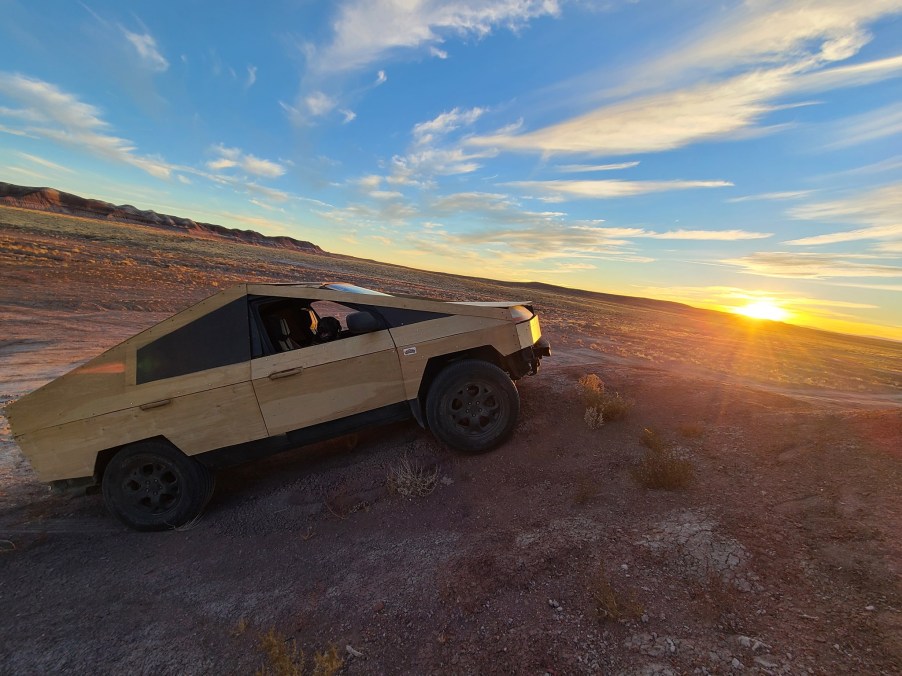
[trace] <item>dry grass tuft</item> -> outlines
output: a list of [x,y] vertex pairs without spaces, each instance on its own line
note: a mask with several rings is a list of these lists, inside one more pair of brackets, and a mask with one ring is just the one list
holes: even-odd
[[595,374],[587,374],[579,379],[583,399],[586,406],[586,410],[584,418],[590,429],[597,429],[607,422],[619,420],[627,416],[634,403],[624,398],[618,393],[609,394],[606,390],[603,381]]
[[387,485],[389,492],[406,497],[425,497],[432,493],[437,485],[438,475],[438,468],[430,470],[404,456],[396,464],[389,468],[387,476]]
[[617,593],[611,584],[607,573],[603,565],[599,564],[597,569],[590,579],[589,584],[589,591],[596,606],[599,620],[604,621],[609,620],[616,621],[639,618],[645,610],[642,605],[634,596],[630,595],[625,597]]
[[[267,633],[260,636],[259,647],[265,656],[266,664],[256,671],[257,676],[303,676],[306,672],[306,658],[304,652],[298,648],[294,640],[289,638],[271,628]],[[332,644],[323,651],[318,651],[314,654],[312,662],[312,669],[309,673],[313,676],[334,676],[343,665],[343,661],[336,646]]]
[[316,652],[313,659],[313,667],[312,676],[332,676],[337,673],[343,665],[343,660],[340,656],[336,645],[332,644],[325,650],[321,652]]
[[593,406],[594,407],[587,407],[584,416],[584,420],[589,429],[598,429],[604,425],[603,413],[598,408]]
[[640,463],[632,471],[633,478],[644,487],[652,489],[676,490],[689,484],[694,475],[694,468],[691,461],[678,455],[671,449],[665,448],[659,438],[655,435],[648,438],[648,443],[643,435],[642,441],[649,449]]
[[644,428],[640,435],[640,443],[653,451],[662,451],[664,448],[664,442],[658,433],[653,428]]
[[287,637],[271,628],[268,632],[260,637],[259,647],[267,662],[256,672],[257,676],[303,676],[304,671],[305,655],[297,646],[294,640]]

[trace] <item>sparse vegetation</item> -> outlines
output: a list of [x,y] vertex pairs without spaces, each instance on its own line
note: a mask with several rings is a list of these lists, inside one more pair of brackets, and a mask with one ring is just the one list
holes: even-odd
[[437,485],[438,475],[438,469],[434,468],[430,470],[404,456],[396,464],[389,468],[387,476],[387,485],[389,492],[406,497],[424,497],[432,493]]
[[[260,635],[259,648],[264,654],[266,663],[256,672],[258,676],[303,676],[307,673],[305,653],[297,646],[295,641],[278,632],[274,629],[270,629],[266,634]],[[343,665],[343,661],[335,645],[331,644],[327,649],[315,653],[312,660],[312,668],[309,672],[311,676],[334,676]]]
[[333,676],[343,666],[343,660],[340,656],[336,645],[332,644],[322,652],[315,652],[313,660],[313,667],[312,676]]
[[607,422],[619,420],[627,416],[634,403],[626,399],[616,392],[612,394],[608,393],[602,380],[595,374],[587,374],[579,379],[583,400],[586,406],[584,417],[585,422],[590,429],[597,429]]
[[589,428],[590,429],[598,429],[604,425],[603,413],[596,407],[592,406],[585,409],[584,420]]
[[640,436],[640,442],[649,449],[640,463],[632,471],[633,477],[638,483],[647,488],[656,489],[674,490],[684,487],[693,479],[694,469],[690,460],[681,456],[673,449],[666,446],[663,440],[653,429],[644,428]]
[[297,646],[294,640],[288,638],[274,629],[271,629],[260,637],[259,648],[264,654],[266,663],[256,672],[257,676],[303,676],[304,671],[305,655]]
[[589,591],[595,604],[599,620],[604,621],[617,621],[636,618],[642,615],[644,609],[641,603],[632,595],[625,596],[617,593],[611,583],[604,565],[600,564],[589,580]]
[[644,428],[640,435],[640,443],[652,451],[662,451],[664,448],[664,442],[658,433],[653,428]]

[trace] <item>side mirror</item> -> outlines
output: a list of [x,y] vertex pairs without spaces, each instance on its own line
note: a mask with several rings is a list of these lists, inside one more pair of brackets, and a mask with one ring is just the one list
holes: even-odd
[[348,331],[352,334],[362,334],[382,330],[383,326],[379,319],[371,313],[363,311],[358,311],[347,315],[346,320]]

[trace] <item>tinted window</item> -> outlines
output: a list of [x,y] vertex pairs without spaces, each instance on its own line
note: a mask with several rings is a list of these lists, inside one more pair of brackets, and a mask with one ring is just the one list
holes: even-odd
[[136,384],[179,376],[250,360],[249,325],[246,298],[241,298],[207,314],[137,350]]
[[431,320],[438,319],[451,316],[447,314],[415,310],[387,307],[372,307],[360,306],[360,310],[366,310],[382,316],[390,327],[394,328]]

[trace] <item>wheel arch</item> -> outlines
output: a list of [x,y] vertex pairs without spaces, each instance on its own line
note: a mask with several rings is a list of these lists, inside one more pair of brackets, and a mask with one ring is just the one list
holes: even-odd
[[96,482],[100,483],[104,473],[110,462],[118,452],[127,447],[136,444],[151,441],[163,442],[177,450],[182,451],[164,435],[157,435],[155,436],[135,440],[113,447],[98,452],[95,460],[94,473],[93,475]]

